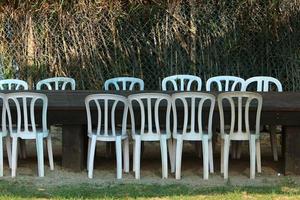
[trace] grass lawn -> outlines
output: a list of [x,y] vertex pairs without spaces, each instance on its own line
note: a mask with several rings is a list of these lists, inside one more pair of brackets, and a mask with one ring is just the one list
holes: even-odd
[[61,186],[40,187],[36,186],[29,182],[17,180],[10,181],[4,180],[0,181],[0,199],[71,199],[219,199],[228,199],[232,200],[237,199],[300,199],[300,186],[288,180],[276,186],[252,187],[236,187],[229,184],[221,187],[205,187],[174,184],[163,185],[139,184],[127,184],[115,183],[102,185],[92,184],[65,185]]

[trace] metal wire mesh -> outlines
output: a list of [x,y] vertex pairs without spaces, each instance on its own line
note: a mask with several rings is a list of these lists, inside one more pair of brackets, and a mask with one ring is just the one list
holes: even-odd
[[145,82],[145,88],[155,90],[160,88],[160,83],[163,77],[175,74],[194,74],[200,76],[204,81],[214,75],[234,75],[246,78],[257,75],[268,75],[276,77],[282,82],[285,90],[293,91],[300,90],[300,2],[284,0],[272,1],[255,1],[245,0],[217,1],[213,0],[203,1],[190,0],[166,1],[79,1],[63,1],[43,2],[33,4],[29,1],[17,4],[5,3],[0,4],[0,67],[2,71],[3,77],[17,77],[27,80],[32,85],[40,79],[55,76],[70,76],[76,79],[78,89],[101,89],[106,79],[118,76],[134,76],[142,78]]

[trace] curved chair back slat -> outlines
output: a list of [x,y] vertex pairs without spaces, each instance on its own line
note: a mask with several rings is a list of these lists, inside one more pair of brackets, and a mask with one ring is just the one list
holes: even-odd
[[245,80],[239,77],[233,76],[216,76],[208,79],[206,83],[206,91],[211,91],[214,85],[218,86],[217,87],[217,91],[222,91],[226,92],[231,91],[239,91],[243,88],[245,81]]
[[6,99],[6,95],[2,93],[0,93],[0,104],[2,105],[1,107],[2,109],[1,114],[2,112],[1,125],[1,129],[0,131],[2,132],[2,136],[5,136],[7,133],[7,125],[6,116],[7,118],[6,113],[6,107],[5,103]]
[[[218,96],[218,104],[220,116],[220,128],[221,134],[225,134],[225,121],[224,110],[223,106],[225,102],[229,103],[230,107],[230,113],[231,117],[230,124],[230,130],[229,134],[233,134],[237,133],[240,134],[244,133],[246,134],[250,134],[249,119],[249,111],[251,105],[251,109],[256,109],[255,128],[255,134],[259,134],[260,130],[260,121],[262,105],[262,97],[260,94],[251,92],[226,92],[228,93],[223,93]],[[237,126],[237,131],[234,130]],[[237,120],[236,119],[236,112],[237,114]]]
[[[41,119],[42,119],[41,123],[43,132],[47,132],[47,115],[48,99],[46,95],[38,93],[26,92],[22,92],[18,93],[11,93],[6,96],[7,101],[5,102],[7,110],[8,121],[9,126],[8,126],[11,133],[13,132],[13,124],[16,124],[17,128],[16,132],[20,134],[32,133],[36,133],[36,128],[38,123],[40,122],[36,119],[40,119],[40,115],[36,117],[36,113],[37,107],[41,108]],[[12,117],[11,112],[12,108],[16,110],[16,118]]]
[[[215,103],[215,96],[210,94],[205,93],[193,92],[183,92],[181,93],[177,93],[172,95],[172,101],[173,123],[173,127],[174,135],[181,131],[183,135],[192,135],[199,134],[199,140],[207,127],[207,132],[211,137],[212,133],[212,126],[213,114]],[[177,108],[180,102],[183,106],[183,125],[180,131],[178,129],[178,114]],[[204,124],[204,114],[203,107],[207,105],[209,112],[208,117],[207,124]]]
[[[128,96],[132,127],[132,132],[134,135],[138,132],[141,135],[152,135],[157,138],[160,133],[161,135],[161,121],[159,113],[160,109],[166,108],[166,117],[165,121],[166,133],[170,136],[170,122],[171,102],[171,98],[168,94],[154,93],[143,93],[139,94],[135,94]],[[141,125],[137,132],[135,124],[138,114],[134,112],[134,108],[138,108],[140,112],[140,123]],[[146,130],[147,127],[147,132]]]
[[[87,116],[88,130],[88,134],[95,133],[99,136],[117,136],[116,127],[116,113],[120,111],[120,107],[122,107],[123,114],[122,118],[122,135],[126,135],[126,130],[128,110],[128,102],[126,98],[122,96],[118,95],[110,94],[94,94],[86,97],[85,102]],[[96,123],[93,123],[92,112],[93,107],[96,112]],[[93,124],[97,124],[95,129],[93,128]],[[108,132],[110,128],[111,132]]]
[[37,83],[36,88],[38,90],[46,89],[49,90],[65,90],[69,87],[71,90],[75,90],[76,84],[75,80],[73,78],[65,77],[52,77],[54,78],[50,78],[42,80],[41,80]]
[[259,92],[267,92],[272,90],[272,85],[276,86],[275,87],[275,90],[279,91],[277,92],[281,92],[283,91],[281,82],[277,79],[273,77],[265,76],[254,76],[256,77],[252,77],[246,80],[243,88],[242,91],[246,91],[250,89],[248,88],[252,85],[256,84],[256,91]]
[[126,91],[131,91],[136,90],[136,86],[138,87],[140,91],[144,90],[144,81],[141,79],[133,77],[117,77],[105,81],[104,88],[106,90],[111,90],[111,89],[119,91],[119,90]]
[[24,80],[14,79],[3,79],[5,80],[0,80],[0,90],[28,90],[29,87],[28,86],[27,82],[23,81]]
[[[191,91],[193,85],[195,85],[196,89],[196,91],[201,91],[202,85],[202,81],[200,77],[192,75],[172,75],[174,76],[169,76],[164,78],[162,82],[162,90],[165,91],[169,90],[180,91]],[[172,87],[169,87],[170,86]]]

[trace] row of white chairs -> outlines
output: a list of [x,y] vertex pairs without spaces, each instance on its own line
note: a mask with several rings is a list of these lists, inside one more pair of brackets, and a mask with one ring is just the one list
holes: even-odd
[[[282,92],[282,85],[278,79],[272,77],[266,76],[258,76],[252,77],[246,80],[242,78],[234,76],[216,76],[208,79],[206,83],[206,91],[213,91],[213,90],[226,92],[229,91],[247,91],[251,85],[256,84],[255,91],[261,92],[265,92],[270,91],[273,84],[275,88],[275,91]],[[193,75],[174,75],[166,77],[162,81],[162,90],[165,91],[169,90],[180,91],[202,91],[202,80],[200,77]],[[131,77],[117,77],[105,81],[104,88],[106,90],[112,90],[110,89],[119,90],[127,90],[131,91],[135,89],[144,90],[144,82],[142,79]]]
[[[263,92],[274,91],[281,92],[283,91],[281,82],[277,79],[273,77],[265,76],[258,76],[252,77],[246,80],[242,78],[234,76],[216,76],[208,79],[206,83],[206,91],[210,92],[211,91],[227,92],[228,91],[252,91]],[[166,77],[162,81],[162,90],[165,91],[171,90],[176,91],[202,91],[202,80],[200,77],[193,75],[174,75]],[[130,77],[118,77],[107,80],[104,85],[105,90],[128,90],[130,91],[138,89],[139,90],[144,90],[144,82],[142,79]],[[270,134],[270,139],[273,156],[274,161],[278,161],[277,143],[276,134],[276,126],[270,126],[268,131]],[[240,154],[241,144],[238,143],[233,145],[233,149],[232,153],[234,158],[240,158]]]
[[[206,91],[210,92],[211,91],[227,92],[228,91],[252,91],[263,92],[274,91],[281,92],[283,91],[281,82],[277,79],[273,77],[265,76],[258,76],[252,77],[246,80],[242,78],[234,76],[216,76],[208,79],[206,83]],[[174,75],[166,77],[162,81],[162,90],[165,91],[169,90],[178,91],[202,91],[202,80],[200,77],[193,75]],[[111,90],[109,89],[120,90],[127,90],[131,91],[135,89],[144,90],[144,82],[142,79],[130,77],[117,77],[105,81],[105,90]],[[273,156],[274,161],[278,161],[277,143],[276,134],[276,126],[270,126],[269,130],[270,136],[271,145]],[[232,153],[234,158],[240,158],[240,153],[241,145],[237,143],[233,147]]]
[[[271,84],[275,85],[275,90],[282,93],[282,85],[278,79],[272,77],[264,76],[260,76],[252,77],[246,80],[239,77],[233,76],[216,76],[208,79],[206,83],[206,91],[212,91],[215,86],[218,91],[246,91],[249,86],[256,83],[256,91],[261,92],[266,92],[271,90]],[[174,75],[164,78],[162,82],[162,90],[164,91],[168,90],[181,91],[191,91],[194,84],[194,91],[202,91],[202,81],[200,77],[192,75]],[[106,90],[112,90],[110,89],[126,91],[127,90],[131,91],[137,88],[138,86],[138,90],[144,90],[144,81],[141,79],[133,77],[117,77],[105,81],[104,88]],[[50,90],[64,90],[69,86],[70,90],[75,90],[76,84],[74,79],[67,77],[53,77],[55,78],[50,78],[39,81],[36,86],[37,90],[45,89]],[[15,79],[7,79],[3,80],[0,80],[0,90],[8,89],[9,90],[18,90],[22,89],[24,90],[28,90],[28,85],[26,81]]]
[[[159,93],[142,93],[129,95],[128,98],[119,95],[111,94],[96,94],[87,96],[85,100],[88,124],[88,136],[89,138],[87,167],[89,179],[93,177],[94,160],[96,145],[96,141],[115,142],[117,170],[117,178],[121,180],[123,167],[125,172],[129,172],[129,136],[127,130],[127,123],[128,111],[130,112],[131,120],[131,135],[134,142],[133,147],[133,169],[136,179],[140,179],[140,170],[141,142],[159,142],[160,146],[162,163],[162,178],[168,178],[168,153],[171,166],[171,172],[175,172],[176,179],[181,179],[181,164],[183,141],[202,142],[203,162],[203,178],[208,180],[209,172],[214,173],[212,138],[212,131],[213,115],[216,98],[212,94],[197,92],[182,92],[171,95]],[[222,140],[221,157],[221,170],[226,180],[228,177],[228,169],[229,149],[231,141],[249,141],[250,155],[250,178],[255,178],[255,164],[257,158],[257,170],[261,173],[260,148],[259,138],[260,128],[260,119],[262,104],[262,96],[256,93],[246,92],[229,92],[218,95],[218,103],[220,115],[220,135]],[[251,130],[249,123],[249,109],[250,105],[257,108],[255,127]],[[228,101],[231,106],[231,119],[229,123],[225,122],[223,107],[224,101]],[[179,126],[178,105],[180,102],[183,114],[183,125]],[[208,109],[208,118],[207,123],[204,123],[204,114],[207,113],[206,108]],[[116,122],[116,115],[122,115],[119,123]],[[162,125],[162,113],[165,113],[164,117],[165,121]],[[124,162],[122,165],[122,144],[123,146],[123,156]],[[230,125],[229,131],[224,126],[228,124]],[[118,131],[118,124],[121,124],[121,129]],[[173,119],[171,123],[171,113],[173,113]],[[98,111],[92,112],[93,109]],[[172,122],[173,128],[170,127]],[[166,110],[161,111],[162,108]]]
[[[69,89],[75,90],[75,80],[71,78],[61,77],[46,79],[41,81],[36,85],[36,89],[61,90],[65,90],[67,85],[70,84]],[[131,90],[136,89],[134,84],[139,84],[139,89],[144,90],[144,84],[142,80],[137,78],[129,77],[120,77],[118,78],[110,79],[105,82],[105,89],[107,90],[111,89],[109,85],[113,84],[116,90]],[[207,84],[211,85],[213,82],[217,85],[219,89],[224,87],[224,90],[227,91],[230,87],[233,91],[239,83],[242,89],[243,82],[241,78],[229,76],[220,76],[218,77],[214,77],[208,80]],[[279,81],[271,77],[254,77],[244,81],[249,83],[256,82],[257,84],[257,91],[265,91],[270,89],[270,83],[274,83],[277,87],[278,91],[282,91],[282,87]],[[24,81],[13,79],[9,80],[0,80],[0,89],[13,89],[17,90],[21,89],[28,89],[28,84]],[[181,84],[178,88],[174,86],[174,89],[178,89],[182,90],[184,86],[188,86],[187,90],[191,89],[192,81],[187,79],[189,76],[192,80],[196,76],[186,75],[177,75],[175,76],[168,77],[162,81],[165,82],[169,82],[165,80],[169,80],[176,79],[170,82],[173,82]],[[277,155],[276,145],[272,143],[273,150],[274,156],[274,161]],[[273,133],[273,137],[271,137],[271,141],[276,141]],[[180,80],[187,80],[187,83],[184,83]],[[20,152],[24,154],[24,150]],[[236,78],[236,81],[231,81]],[[22,148],[22,142],[21,145]]]
[[[49,78],[39,81],[36,85],[36,90],[41,90],[45,89],[50,90],[66,90],[64,89],[70,88],[71,90],[75,90],[76,84],[75,80],[73,78],[65,77],[55,77],[53,78]],[[29,88],[29,86],[27,82],[22,80],[16,79],[3,79],[5,80],[0,80],[0,90],[28,90]]]

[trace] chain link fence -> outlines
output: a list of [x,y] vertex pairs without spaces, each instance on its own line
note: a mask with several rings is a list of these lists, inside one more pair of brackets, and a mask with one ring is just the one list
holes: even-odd
[[17,2],[11,1],[0,3],[0,66],[3,78],[17,77],[27,80],[32,86],[40,79],[55,76],[70,76],[76,79],[78,89],[101,89],[106,79],[118,76],[134,76],[142,78],[145,82],[145,89],[159,90],[161,80],[166,76],[176,74],[194,74],[200,76],[204,81],[215,75],[233,75],[245,78],[258,75],[268,75],[276,77],[282,82],[285,90],[294,91],[300,90],[300,1],[282,0],[271,1],[267,0],[228,0],[220,1],[212,0],[202,1],[194,0],[186,1],[182,0],[172,1],[132,1],[119,0],[109,1],[42,1],[38,3],[32,3],[28,1]]

